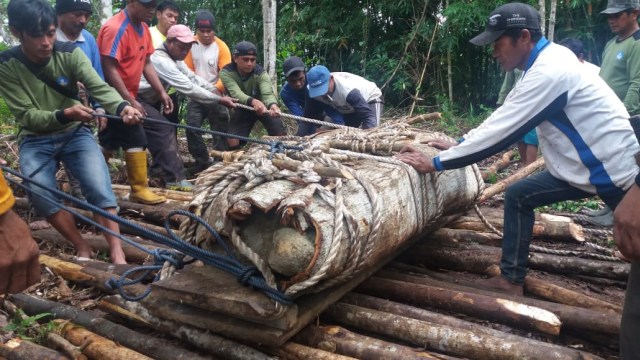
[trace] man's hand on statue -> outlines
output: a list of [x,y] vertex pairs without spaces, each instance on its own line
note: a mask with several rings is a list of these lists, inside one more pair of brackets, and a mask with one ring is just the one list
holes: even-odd
[[400,153],[395,156],[395,158],[407,164],[411,165],[414,169],[420,173],[428,173],[435,172],[436,170],[433,164],[433,159],[427,156],[411,145],[407,145],[400,150]]

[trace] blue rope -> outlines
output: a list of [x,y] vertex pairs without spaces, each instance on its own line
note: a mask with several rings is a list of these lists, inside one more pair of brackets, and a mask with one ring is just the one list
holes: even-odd
[[[164,226],[170,237],[152,231],[86,202],[80,200],[57,189],[50,188],[7,167],[0,165],[0,169],[19,178],[28,183],[35,185],[52,193],[86,210],[91,211],[122,225],[130,226],[151,240],[179,251],[185,255],[201,261],[206,264],[227,272],[235,276],[242,285],[261,291],[271,299],[285,305],[293,304],[292,299],[280,291],[270,287],[255,266],[246,266],[235,257],[229,246],[215,230],[203,219],[189,212],[182,210],[175,210],[170,213],[165,220]],[[169,219],[176,214],[183,215],[205,227],[216,239],[222,246],[227,256],[223,256],[197,247],[188,243],[174,233],[169,224]],[[63,209],[104,231],[154,256],[154,262],[161,263],[172,257],[165,254],[159,256],[129,239],[106,228],[92,220],[76,212],[69,207],[48,196],[41,196],[47,201],[53,204],[57,204]],[[135,280],[117,280],[108,283],[108,287],[126,286],[130,282],[137,283],[151,271],[147,266],[128,270],[126,274],[144,270],[146,274]],[[7,180],[31,193],[31,191],[27,186],[8,178]],[[182,267],[181,260],[177,257],[172,264]],[[123,298],[131,297],[120,288],[120,293]],[[142,298],[148,294],[151,289],[147,290]]]
[[[284,150],[296,150],[301,151],[305,149],[301,146],[287,145],[279,141],[270,141],[257,139],[228,133],[211,130],[203,129],[199,127],[174,123],[168,121],[144,117],[139,117],[142,121],[162,124],[194,131],[199,132],[206,133],[223,137],[237,139],[241,141],[265,145],[269,146],[271,151],[276,148],[280,152],[284,152]],[[118,120],[122,121],[122,117],[120,116],[105,114],[98,114],[94,113],[93,117],[104,117],[110,120]]]

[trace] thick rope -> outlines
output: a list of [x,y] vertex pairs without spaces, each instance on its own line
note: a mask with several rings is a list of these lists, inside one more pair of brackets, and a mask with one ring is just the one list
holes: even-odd
[[[282,117],[291,119],[304,122],[311,123],[319,125],[333,128],[348,129],[353,129],[353,127],[318,120],[314,119],[307,118],[290,114],[280,112],[282,113],[278,114]],[[254,111],[256,110],[253,107],[242,104],[236,103],[236,108],[240,108],[245,110]]]

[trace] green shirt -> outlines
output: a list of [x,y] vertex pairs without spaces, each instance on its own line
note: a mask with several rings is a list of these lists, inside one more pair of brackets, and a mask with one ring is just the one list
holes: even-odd
[[45,83],[36,76],[34,72],[67,89],[70,93],[77,94],[77,82],[82,82],[94,98],[111,114],[120,114],[124,106],[128,105],[116,91],[105,83],[99,76],[82,50],[71,43],[55,42],[52,56],[45,65],[37,65],[28,60],[19,46],[13,48],[0,53],[0,78],[2,82],[0,89],[0,95],[5,101],[20,127],[18,135],[19,139],[26,135],[42,135],[65,131],[79,125],[79,122],[65,117],[62,110],[80,103],[77,99],[64,95]]
[[518,80],[522,77],[523,71],[518,69],[514,69],[514,70],[506,72],[504,80],[500,90],[496,104],[500,105],[504,104],[505,99]]
[[640,30],[629,37],[621,41],[614,38],[607,43],[603,52],[603,59],[600,71],[600,75],[614,91],[623,102],[630,115],[640,114],[640,40]]
[[254,98],[263,102],[268,109],[274,104],[278,103],[272,87],[270,78],[266,71],[259,65],[256,65],[253,72],[248,77],[244,78],[238,73],[236,64],[232,62],[228,64],[221,70],[219,75],[225,89],[229,96],[238,99],[239,103],[251,106],[251,102]]

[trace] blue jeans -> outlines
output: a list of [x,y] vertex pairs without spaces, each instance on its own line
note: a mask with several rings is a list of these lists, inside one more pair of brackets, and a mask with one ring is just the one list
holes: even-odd
[[[503,277],[516,284],[523,284],[526,275],[530,243],[535,219],[534,208],[567,200],[576,200],[593,196],[592,194],[574,187],[562,180],[555,178],[548,171],[544,171],[519,181],[507,188],[504,203],[504,231],[502,243],[502,257],[500,266]],[[618,189],[607,194],[598,194],[607,205],[612,209],[616,207],[624,195],[624,190]]]
[[[65,132],[48,135],[32,136],[25,136],[20,143],[20,168],[23,175],[31,178],[40,184],[56,189],[58,185],[55,176],[60,162],[64,163],[65,167],[79,182],[82,193],[89,203],[104,209],[117,207],[117,203],[111,187],[111,180],[105,160],[93,136],[88,128],[83,127],[74,132],[75,128]],[[27,184],[31,191],[30,198],[38,215],[48,217],[60,211],[60,206],[53,204],[41,197],[45,196],[59,200],[52,193],[38,186],[31,184]],[[35,175],[31,174],[45,164]],[[50,158],[59,151],[55,157]]]

